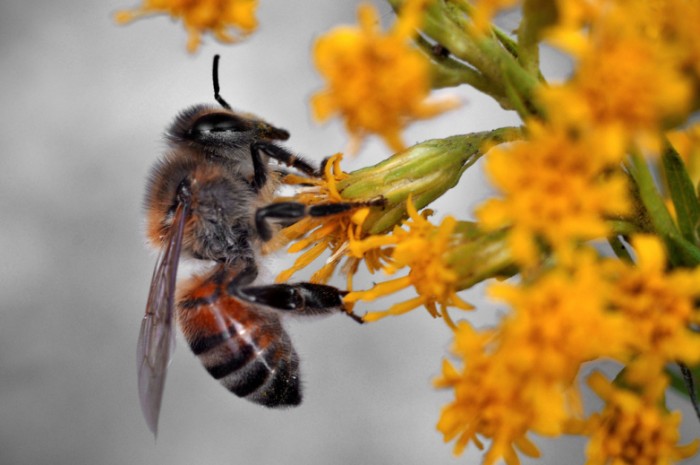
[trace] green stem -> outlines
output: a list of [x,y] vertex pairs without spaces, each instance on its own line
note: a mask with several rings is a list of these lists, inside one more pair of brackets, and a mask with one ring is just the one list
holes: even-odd
[[550,0],[524,0],[522,8],[522,18],[517,30],[518,38],[518,48],[520,52],[519,60],[522,65],[531,75],[536,76],[543,82],[545,81],[539,70],[539,44],[542,37],[542,31],[557,23],[559,14],[555,3]]
[[432,88],[454,87],[463,84],[467,84],[484,93],[491,96],[503,105],[506,101],[501,89],[477,70],[449,56],[442,56],[436,52],[436,47],[428,42],[424,37],[418,35],[416,42],[420,51],[431,61],[432,83]]
[[631,166],[629,166],[629,170],[638,188],[639,196],[651,219],[654,229],[663,236],[677,235],[678,233],[672,218],[665,205],[663,198],[660,196],[646,160],[640,153],[633,153],[630,157]]
[[700,248],[685,239],[677,228],[673,219],[665,206],[664,200],[658,191],[646,160],[636,150],[630,156],[631,165],[630,171],[638,187],[639,196],[650,217],[653,228],[664,240],[667,246],[670,263],[676,266],[689,266],[694,267],[700,265]]
[[533,76],[539,74],[539,33],[541,26],[537,12],[537,7],[540,2],[537,0],[526,0],[523,7],[523,16],[517,31],[518,37],[518,49],[519,53],[518,60],[524,69]]
[[[469,79],[475,80],[481,86],[477,88],[491,96],[507,109],[516,109],[523,117],[543,114],[534,101],[535,90],[540,84],[540,74],[538,70],[526,69],[519,60],[520,52],[518,46],[505,33],[494,27],[484,34],[474,31],[470,18],[471,6],[462,0],[435,0],[429,4],[425,12],[422,30],[429,38],[447,48],[451,54],[474,68],[479,75],[470,74]],[[395,11],[399,11],[405,0],[387,0]],[[533,60],[535,53],[531,47],[527,60],[529,67],[537,65],[539,60]],[[505,101],[505,97],[510,98],[511,102]]]
[[516,274],[518,270],[507,243],[508,239],[508,230],[500,230],[484,234],[468,241],[464,244],[456,247],[450,251],[447,263],[458,271],[459,277],[456,287],[459,290],[467,289],[486,279],[494,277],[508,277]]
[[476,162],[490,146],[522,138],[522,129],[506,127],[495,130],[426,141],[400,152],[377,164],[350,173],[348,177],[337,183],[337,187],[343,198],[350,200],[367,200],[381,196],[387,201],[383,209],[373,209],[363,226],[367,232],[374,234],[389,230],[406,216],[406,200],[409,195],[413,197],[413,202],[418,209],[425,207],[457,184],[465,170]]
[[614,235],[619,236],[628,236],[635,233],[639,232],[639,226],[632,221],[616,219],[606,221],[610,225]]
[[[509,53],[494,40],[490,38],[483,38],[477,42],[482,51],[482,55],[490,57],[493,62],[497,65],[497,70],[495,74],[499,80],[505,86],[507,95],[515,91],[518,102],[512,102],[517,110],[519,102],[523,102],[519,105],[525,109],[520,112],[523,117],[531,115],[541,115],[542,111],[537,106],[535,99],[535,92],[540,83],[537,77],[532,75],[520,65],[516,58]],[[490,77],[494,76],[488,73],[492,71],[483,71]]]

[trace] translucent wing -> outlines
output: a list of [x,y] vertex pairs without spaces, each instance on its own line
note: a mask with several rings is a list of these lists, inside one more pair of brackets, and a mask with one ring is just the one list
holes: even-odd
[[141,407],[149,428],[156,436],[160,408],[167,369],[174,346],[173,320],[176,277],[185,223],[189,208],[186,203],[180,203],[176,209],[166,243],[159,256],[154,270],[145,312],[140,331],[137,349],[138,383]]

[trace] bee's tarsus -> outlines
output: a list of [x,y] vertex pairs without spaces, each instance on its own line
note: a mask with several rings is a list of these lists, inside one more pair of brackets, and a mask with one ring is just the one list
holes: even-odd
[[324,176],[326,167],[331,158],[330,156],[324,158],[321,162],[319,167],[314,174],[315,177],[319,177],[320,178]]
[[362,317],[358,315],[350,310],[345,310],[343,313],[359,324],[364,324],[365,322]]
[[229,286],[230,292],[243,300],[284,312],[291,312],[297,315],[322,315],[340,311],[347,313],[343,307],[342,298],[343,291],[331,286],[320,284],[303,282],[290,284],[282,283],[248,287],[236,287],[233,282]]

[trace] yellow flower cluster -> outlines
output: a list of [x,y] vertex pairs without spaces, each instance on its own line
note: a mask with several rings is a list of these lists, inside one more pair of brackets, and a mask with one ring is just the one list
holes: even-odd
[[[617,387],[604,378],[602,374],[595,372],[589,379],[589,384],[599,397],[605,401],[606,407],[599,413],[593,414],[584,426],[591,438],[587,449],[588,465],[624,464],[629,465],[669,465],[679,460],[690,457],[696,453],[699,445],[697,440],[683,446],[678,446],[679,436],[678,428],[681,420],[679,412],[668,412],[659,406],[658,398],[642,395]],[[664,384],[656,388],[664,389]]]
[[[683,123],[697,106],[698,80],[696,61],[700,39],[687,33],[686,17],[698,18],[700,3],[662,0],[641,3],[622,0],[595,0],[584,2],[560,0],[540,3],[544,12],[551,6],[555,20],[538,33],[574,56],[574,73],[564,82],[535,88],[531,116],[525,119],[525,140],[493,148],[487,155],[486,172],[502,196],[485,201],[476,211],[480,228],[507,231],[508,245],[523,274],[521,283],[491,285],[491,294],[507,303],[511,313],[495,328],[479,332],[466,323],[458,323],[453,351],[463,365],[458,369],[446,361],[437,386],[454,389],[455,399],[444,409],[438,426],[447,441],[454,440],[457,454],[471,441],[482,448],[484,438],[492,441],[484,463],[519,463],[516,451],[536,456],[537,452],[527,438],[529,432],[550,436],[572,433],[589,435],[588,464],[669,464],[696,453],[697,443],[678,447],[680,414],[667,412],[663,407],[667,376],[663,367],[678,362],[696,367],[700,361],[697,300],[700,295],[700,257],[696,232],[699,207],[694,188],[698,181],[698,138],[695,126],[677,131],[669,137],[682,154],[675,162],[665,132]],[[600,412],[583,419],[576,378],[582,363],[603,358],[616,360],[627,367],[618,387],[595,375],[589,381],[607,406]],[[627,245],[617,242],[618,259],[601,258],[585,242],[609,237],[614,245],[619,233],[629,241],[629,232],[656,232],[658,236],[636,234]],[[476,24],[510,2],[479,1],[471,14]],[[662,169],[670,196],[664,200],[648,169]],[[525,18],[522,28],[535,27],[536,19]]]
[[618,154],[602,151],[594,140],[580,137],[561,127],[546,126],[533,122],[528,127],[528,139],[505,147],[499,146],[489,151],[486,168],[492,182],[505,196],[486,201],[476,213],[482,226],[488,229],[512,226],[510,246],[517,260],[528,266],[535,264],[539,258],[538,241],[543,239],[561,254],[566,254],[569,246],[576,241],[606,237],[611,230],[605,220],[630,213],[631,208],[625,175],[610,170],[621,161]]
[[[690,110],[694,92],[692,82],[699,75],[688,69],[688,60],[696,51],[689,54],[679,52],[697,41],[692,39],[681,45],[675,35],[672,18],[664,15],[681,8],[681,3],[689,6],[683,11],[697,17],[700,12],[698,5],[692,6],[687,2],[674,0],[645,2],[641,5],[623,1],[592,1],[593,9],[577,21],[562,24],[548,32],[552,42],[568,52],[578,61],[574,76],[565,83],[544,88],[541,94],[551,120],[604,135],[603,148],[622,151],[631,143],[636,142],[655,149],[659,130],[684,120]],[[581,23],[592,24],[586,36],[580,27]]]
[[481,445],[479,435],[492,441],[485,463],[490,465],[503,456],[508,463],[517,463],[513,444],[529,455],[536,456],[534,446],[526,439],[529,431],[548,436],[561,435],[570,416],[581,413],[579,395],[573,384],[580,365],[605,353],[620,356],[624,345],[616,336],[625,330],[622,318],[612,318],[605,312],[605,285],[591,257],[582,257],[580,265],[572,273],[557,268],[546,274],[533,285],[518,286],[506,284],[492,287],[492,294],[512,306],[513,314],[504,320],[497,331],[491,330],[479,333],[466,323],[460,323],[455,335],[454,354],[465,361],[461,373],[445,360],[442,377],[436,380],[436,386],[454,388],[456,399],[443,410],[438,428],[445,436],[446,441],[456,439],[455,452],[460,453],[469,440]]
[[[326,283],[344,257],[349,241],[363,236],[362,224],[369,212],[369,207],[361,207],[344,213],[335,215],[332,219],[307,217],[285,229],[267,246],[272,251],[291,242],[296,241],[288,248],[289,253],[303,252],[289,269],[277,276],[279,282],[287,281],[292,275],[318,258],[326,250],[331,250],[331,256],[326,262],[310,279],[314,282]],[[285,180],[286,184],[307,186],[296,194],[293,200],[309,205],[324,203],[335,203],[345,201],[338,192],[337,183],[349,176],[340,169],[341,154],[336,154],[328,159],[325,165],[323,178],[311,178],[288,175]],[[348,272],[348,288],[352,289],[352,277],[359,264],[359,260],[349,258],[345,266]],[[367,264],[381,263],[382,255],[367,255]]]
[[[610,259],[600,259],[590,250],[576,252],[576,266],[567,269],[561,266],[554,267],[530,282],[517,284],[499,284],[491,286],[491,295],[509,305],[513,312],[502,321],[497,330],[477,331],[465,322],[458,323],[452,352],[464,362],[461,371],[445,360],[442,376],[436,380],[437,387],[454,389],[456,399],[443,410],[438,427],[447,441],[456,439],[455,452],[459,454],[470,441],[481,447],[484,438],[492,441],[485,463],[490,464],[503,457],[509,464],[518,463],[514,446],[529,455],[537,455],[526,434],[532,432],[545,436],[556,436],[573,431],[571,425],[577,424],[593,438],[589,450],[596,450],[595,442],[609,435],[600,428],[607,428],[612,419],[601,422],[598,414],[584,421],[576,378],[583,363],[602,358],[616,360],[631,366],[626,383],[645,388],[647,399],[655,415],[672,418],[657,408],[663,400],[663,389],[648,389],[649,385],[664,383],[663,364],[676,361],[694,364],[700,360],[700,336],[690,329],[699,316],[691,310],[700,292],[700,271],[678,271],[665,275],[663,268],[666,258],[660,242],[651,236],[640,236],[633,242],[640,255],[640,267]],[[675,437],[673,443],[645,445],[644,454],[668,458],[665,453],[675,451]],[[634,428],[617,432],[619,441],[631,441],[648,431]],[[664,463],[646,462],[641,455],[638,460],[620,463]],[[677,424],[678,416],[674,414],[670,425]],[[631,390],[626,396],[635,397]]]
[[189,36],[187,44],[188,51],[194,52],[200,47],[202,35],[209,32],[219,41],[225,43],[233,43],[250,34],[257,28],[257,21],[255,16],[258,0],[144,0],[143,4],[132,10],[124,10],[116,13],[115,18],[118,23],[124,24],[145,16],[157,14],[166,14],[174,18],[181,18]]
[[426,2],[422,0],[411,0],[390,32],[382,33],[379,29],[379,17],[377,11],[368,4],[361,5],[358,12],[359,27],[339,27],[319,38],[315,45],[314,56],[316,66],[327,83],[325,88],[314,95],[311,102],[315,118],[323,122],[338,112],[343,118],[348,132],[354,137],[355,145],[367,134],[379,134],[393,151],[399,151],[405,148],[400,132],[411,120],[428,118],[455,107],[457,102],[451,98],[438,101],[425,101],[430,89],[429,62],[409,43],[421,21],[421,13]]
[[371,290],[352,292],[345,298],[346,302],[353,303],[359,300],[371,301],[375,299],[411,286],[416,289],[417,297],[393,305],[386,311],[368,313],[362,318],[368,322],[375,321],[389,315],[399,315],[424,305],[433,317],[443,316],[449,324],[453,325],[445,308],[452,306],[465,310],[474,308],[456,294],[458,275],[447,261],[449,252],[453,249],[459,237],[455,235],[456,221],[453,217],[446,217],[440,226],[434,226],[422,215],[418,214],[409,197],[408,202],[409,220],[403,224],[407,229],[396,226],[391,235],[370,237],[365,240],[350,242],[350,253],[359,258],[365,256],[369,250],[380,254],[387,259],[383,269],[386,274],[391,275],[403,268],[410,268],[408,275],[378,284]]

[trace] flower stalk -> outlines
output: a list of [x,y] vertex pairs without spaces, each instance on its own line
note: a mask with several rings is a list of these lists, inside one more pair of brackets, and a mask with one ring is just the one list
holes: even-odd
[[[475,87],[491,96],[507,109],[516,109],[523,117],[540,112],[535,104],[534,92],[540,81],[539,70],[531,63],[524,66],[514,54],[515,50],[521,53],[519,49],[506,34],[492,26],[486,34],[474,29],[468,19],[473,10],[468,3],[457,0],[437,0],[429,3],[426,9],[422,33],[447,50],[458,59],[472,67],[478,74],[465,74],[465,83],[478,84]],[[407,0],[388,0],[393,8],[400,12]],[[530,56],[536,53],[531,49]],[[530,44],[530,49],[534,48],[534,44]],[[476,77],[483,76],[482,80]]]
[[489,131],[456,136],[422,142],[375,165],[352,172],[344,179],[338,182],[337,188],[343,199],[350,200],[366,200],[378,197],[386,199],[383,209],[374,209],[364,221],[363,230],[369,234],[380,234],[388,231],[400,222],[407,215],[406,202],[410,195],[417,209],[421,209],[431,203],[457,184],[462,174],[480,158],[492,146],[519,139],[523,134],[518,128],[507,127]]

